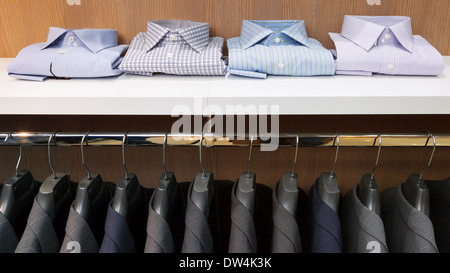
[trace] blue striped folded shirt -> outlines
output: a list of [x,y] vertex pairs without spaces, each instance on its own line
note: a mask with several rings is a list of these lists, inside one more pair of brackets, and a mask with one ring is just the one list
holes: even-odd
[[231,38],[227,41],[229,53],[228,73],[237,75],[258,78],[266,78],[267,74],[274,75],[299,76],[335,75],[335,62],[332,53],[321,45],[316,39],[308,38],[304,21],[298,20],[270,20],[266,21],[256,20],[243,20],[240,37]]

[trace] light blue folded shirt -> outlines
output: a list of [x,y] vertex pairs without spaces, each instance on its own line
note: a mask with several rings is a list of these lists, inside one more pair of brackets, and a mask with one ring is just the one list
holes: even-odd
[[269,20],[265,21],[257,20],[243,20],[240,37],[235,37],[228,40],[229,58],[228,73],[237,75],[258,78],[266,78],[268,74],[273,75],[300,76],[335,75],[335,64],[334,59],[330,51],[326,49],[316,40],[308,37],[304,21],[298,20]]
[[25,80],[42,81],[50,77],[61,78],[86,78],[109,77],[123,74],[123,72],[118,68],[123,58],[121,55],[129,47],[126,45],[118,45],[118,34],[117,30],[103,29],[87,29],[75,30],[50,27],[47,42],[34,44],[22,49],[14,60],[7,67],[8,74],[12,77]]

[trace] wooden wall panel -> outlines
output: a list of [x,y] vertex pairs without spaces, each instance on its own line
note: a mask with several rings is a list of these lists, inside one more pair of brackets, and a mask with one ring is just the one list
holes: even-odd
[[[69,132],[85,132],[92,130],[99,132],[116,132],[123,133],[127,131],[136,132],[164,132],[170,129],[175,119],[167,117],[111,116],[106,117],[86,116],[0,116],[0,131],[9,131],[13,129],[19,131],[47,132],[58,130]],[[146,187],[155,187],[157,180],[163,172],[162,165],[162,147],[126,147],[125,152],[127,168],[129,172],[135,172],[142,185]],[[101,174],[105,181],[116,182],[124,173],[121,150],[120,146],[113,147],[85,147],[85,160],[90,170]],[[178,148],[168,147],[166,162],[168,170],[174,172],[179,181],[191,181],[200,170],[199,155],[199,149],[195,147]],[[81,156],[80,147],[51,147],[52,161],[56,171],[69,173],[74,181],[79,181],[87,174],[81,163]],[[24,147],[21,169],[30,169],[37,180],[42,181],[52,173],[48,164],[46,147]],[[0,181],[4,181],[14,170],[18,155],[18,147],[0,147]],[[217,171],[214,149],[203,149],[203,155],[205,162],[205,167],[215,172]]]
[[[438,134],[450,134],[450,116],[282,116],[280,120],[280,131],[287,133],[298,132],[309,133],[315,132],[366,133],[422,133],[428,131]],[[0,131],[4,132],[12,129],[22,131],[52,131],[57,129],[67,132],[81,132],[92,130],[99,132],[149,131],[162,132],[168,130],[175,119],[169,117],[135,116],[126,117],[108,116],[0,116]],[[427,163],[432,149],[428,148],[383,148],[378,169],[375,174],[379,186],[382,190],[397,185],[405,180],[413,172],[420,173]],[[363,174],[371,171],[377,155],[377,148],[362,148],[340,147],[336,172],[342,193],[346,192],[359,182]],[[253,149],[251,171],[256,173],[258,183],[272,187],[283,173],[292,169],[295,148],[284,147],[272,152],[262,152],[257,147]],[[220,148],[203,148],[204,164],[206,169],[215,172],[215,178],[235,181],[241,173],[247,170],[248,148]],[[153,188],[162,172],[162,147],[126,147],[127,168],[131,172],[135,172],[144,187]],[[300,148],[296,170],[300,179],[299,186],[307,192],[321,172],[330,172],[334,158],[335,148]],[[100,172],[106,181],[116,182],[125,173],[121,164],[121,147],[85,147],[85,159],[91,171]],[[198,147],[167,147],[167,168],[175,173],[178,181],[191,181],[200,169]],[[81,164],[80,147],[52,147],[52,160],[57,171],[70,173],[74,181],[78,181],[87,173]],[[21,168],[29,168],[37,179],[42,181],[52,173],[47,162],[47,147],[24,147]],[[450,177],[450,147],[437,147],[431,167],[424,174],[425,179],[439,180]],[[13,173],[18,154],[18,147],[0,147],[0,182]]]
[[69,28],[113,28],[119,31],[119,42],[129,44],[137,33],[146,30],[146,22],[151,19],[179,19],[209,22],[211,26],[211,35],[221,36],[227,39],[239,35],[242,19],[301,19],[306,21],[308,35],[319,40],[326,48],[334,48],[333,44],[328,35],[329,32],[340,32],[344,15],[348,14],[361,15],[397,15],[410,16],[413,21],[413,32],[422,36],[435,46],[443,55],[450,55],[450,32],[446,29],[450,24],[450,4],[448,0],[381,0],[381,6],[369,6],[366,0],[342,0],[338,1],[322,0],[81,0],[81,6],[69,6],[66,0],[0,0],[0,57],[14,57],[24,47],[33,43],[46,41],[49,26],[55,26]]
[[33,43],[47,41],[48,29],[49,26],[64,26],[63,9],[63,5],[62,1],[44,1],[38,0],[16,1],[2,0],[0,3],[0,57],[14,57],[24,47]]

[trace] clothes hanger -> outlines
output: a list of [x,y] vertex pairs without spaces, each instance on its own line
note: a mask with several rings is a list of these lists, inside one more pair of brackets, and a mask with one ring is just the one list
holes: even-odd
[[[329,206],[335,211],[337,212],[339,204],[340,194],[340,190],[338,186],[337,179],[336,175],[333,173],[337,162],[338,157],[339,145],[339,135],[337,132],[336,137],[334,142],[337,142],[335,158],[334,163],[332,169],[330,173],[322,173],[319,178],[318,183],[318,193],[320,198],[324,202]],[[333,143],[333,147],[334,145],[336,143]]]
[[299,143],[299,137],[297,133],[296,138],[296,145],[294,161],[293,165],[292,172],[285,172],[282,176],[281,180],[276,190],[277,194],[278,200],[283,206],[291,215],[295,217],[297,213],[298,193],[298,175],[295,171],[296,164],[297,160],[298,149]]
[[112,208],[118,213],[128,220],[136,209],[143,197],[143,193],[138,180],[136,174],[132,173],[128,173],[125,162],[125,144],[128,139],[128,132],[126,132],[123,137],[122,146],[122,162],[125,172],[125,176],[121,177],[116,186],[115,191],[114,197],[112,203]]
[[194,203],[205,215],[207,217],[209,216],[210,208],[210,204],[212,199],[213,193],[213,186],[214,176],[213,172],[205,171],[202,159],[202,155],[203,131],[202,131],[199,148],[200,155],[200,159],[201,171],[197,173],[193,185],[191,195],[191,199]]
[[159,214],[165,220],[169,219],[172,213],[173,206],[171,205],[174,203],[178,187],[177,186],[177,182],[174,173],[167,171],[166,164],[166,150],[168,133],[167,131],[164,138],[163,151],[163,166],[164,172],[159,179],[155,190],[153,194],[153,201],[151,205],[155,212]]
[[51,142],[54,137],[56,146],[56,133],[59,131],[55,131],[54,133],[50,135],[48,142],[48,160],[52,173],[42,184],[36,197],[36,200],[47,213],[50,219],[53,221],[59,210],[64,203],[73,197],[73,188],[71,185],[70,175],[65,173],[56,173],[51,161]]
[[73,204],[73,208],[89,223],[91,222],[93,216],[100,205],[107,201],[108,197],[107,192],[104,185],[102,177],[97,173],[91,173],[85,162],[84,156],[84,152],[83,145],[85,141],[88,146],[88,136],[91,131],[88,131],[83,137],[81,143],[81,156],[83,165],[87,171],[87,175],[78,183],[75,200]]
[[255,193],[256,178],[256,174],[250,171],[250,166],[252,153],[253,143],[253,135],[250,140],[250,148],[249,155],[247,172],[243,172],[238,179],[235,191],[236,197],[250,212],[253,216],[254,209]]
[[427,186],[422,178],[424,172],[430,167],[434,154],[436,147],[436,140],[433,134],[429,134],[427,141],[425,146],[427,146],[430,138],[433,137],[433,149],[429,161],[427,165],[420,174],[411,174],[407,180],[402,186],[402,191],[405,197],[410,204],[417,209],[429,217],[430,215],[430,202],[429,191]]
[[378,153],[375,165],[372,170],[371,174],[364,174],[357,188],[357,194],[360,200],[366,207],[374,212],[378,215],[382,214],[381,213],[381,202],[379,189],[376,181],[374,178],[374,173],[378,165],[382,144],[382,140],[381,135],[377,135],[379,136],[375,139],[374,146],[377,138],[379,141],[379,146]]
[[[20,144],[19,149],[19,157],[16,165],[15,174],[14,174],[7,178],[3,185],[3,188],[0,199],[0,211],[12,224],[22,214],[25,208],[32,203],[39,189],[38,186],[29,170],[19,170],[19,168],[22,156],[22,147]],[[4,141],[8,141],[12,136],[13,130],[7,136]]]

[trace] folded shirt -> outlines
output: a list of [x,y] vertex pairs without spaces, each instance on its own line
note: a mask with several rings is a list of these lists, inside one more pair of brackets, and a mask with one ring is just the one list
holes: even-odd
[[19,79],[39,81],[43,81],[49,77],[62,78],[86,78],[107,77],[119,75],[124,73],[118,67],[122,59],[121,55],[129,47],[126,45],[118,45],[118,34],[117,30],[103,29],[87,29],[75,30],[50,27],[47,42],[34,44],[22,49],[17,56],[9,65],[7,69],[9,75]]
[[147,28],[147,32],[138,34],[132,41],[129,50],[119,68],[128,73],[150,76],[154,73],[161,73],[179,75],[203,75],[207,76],[220,75],[224,75],[226,71],[226,65],[224,60],[222,60],[222,52],[224,40],[220,37],[209,37],[209,24],[207,23],[176,20],[156,20],[148,22]]
[[334,42],[337,50],[333,51],[336,60],[336,74],[361,75],[372,75],[372,73],[395,75],[438,75],[442,73],[445,67],[444,59],[440,53],[429,43],[421,36],[412,34],[411,20],[409,17],[393,16],[350,16],[345,16],[341,33],[328,33]]
[[227,41],[229,53],[228,73],[243,76],[259,78],[266,78],[267,74],[276,75],[299,76],[335,75],[335,65],[333,57],[330,51],[326,49],[316,40],[308,37],[307,34],[304,21],[296,20],[271,20],[267,21],[253,20],[243,20],[240,37],[231,38]]

